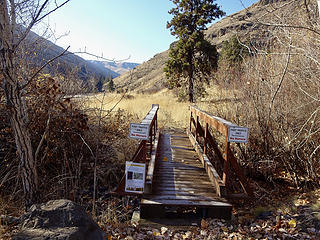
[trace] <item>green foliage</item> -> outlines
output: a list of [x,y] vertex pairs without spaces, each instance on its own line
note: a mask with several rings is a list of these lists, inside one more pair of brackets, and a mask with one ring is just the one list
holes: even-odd
[[115,90],[114,83],[111,76],[109,77],[99,76],[99,78],[95,79],[95,91],[99,92],[103,92],[104,91],[103,86],[106,83],[108,83],[108,90],[112,92]]
[[112,79],[110,79],[108,84],[108,88],[110,92],[116,91],[115,90],[115,88],[114,83]]
[[100,76],[100,78],[98,80],[96,84],[96,88],[98,92],[102,92],[103,90],[104,77]]
[[225,61],[230,65],[234,65],[242,62],[244,57],[248,55],[248,49],[240,43],[236,35],[233,35],[230,40],[223,42],[223,44],[221,52],[221,60]]
[[167,23],[167,29],[168,27],[173,35],[180,39],[170,47],[169,59],[167,62],[164,70],[169,83],[169,88],[180,87],[188,80],[188,93],[190,102],[194,102],[194,82],[200,78],[207,79],[212,70],[216,68],[218,56],[216,48],[204,39],[204,35],[203,31],[207,29],[206,26],[214,20],[224,15],[224,12],[220,10],[219,6],[213,2],[215,0],[201,0],[197,1],[187,0],[170,0],[177,6],[168,12],[173,15],[173,19]]

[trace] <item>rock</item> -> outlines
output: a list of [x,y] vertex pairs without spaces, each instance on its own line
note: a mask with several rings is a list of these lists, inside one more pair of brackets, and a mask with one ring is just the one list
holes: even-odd
[[53,200],[46,203],[33,205],[29,210],[22,218],[22,230],[17,235],[13,237],[14,240],[31,239],[42,240],[46,239],[67,240],[75,240],[104,239],[104,233],[88,214],[84,211],[82,207],[69,200]]

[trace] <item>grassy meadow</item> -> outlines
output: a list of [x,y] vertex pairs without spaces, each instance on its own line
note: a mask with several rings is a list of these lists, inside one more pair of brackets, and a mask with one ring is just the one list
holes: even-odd
[[[160,127],[186,128],[189,123],[189,104],[187,101],[183,102],[179,101],[174,92],[166,89],[164,89],[156,93],[150,94],[126,93],[126,95],[114,93],[101,93],[83,97],[81,101],[84,109],[102,109],[103,114],[107,114],[110,110],[114,112],[120,109],[122,109],[131,114],[135,115],[137,119],[142,120],[147,113],[151,108],[152,104],[159,104],[158,122]],[[227,105],[233,104],[234,97],[229,95],[231,94],[226,91],[217,87],[212,87],[207,90],[207,96],[196,103],[199,108],[207,111],[213,114],[219,114],[219,115],[227,109]]]

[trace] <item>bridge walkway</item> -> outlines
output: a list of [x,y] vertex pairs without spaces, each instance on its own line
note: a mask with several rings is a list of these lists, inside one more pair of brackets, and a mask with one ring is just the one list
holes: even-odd
[[174,211],[194,211],[196,214],[200,214],[204,217],[212,217],[230,219],[232,206],[228,203],[226,199],[219,197],[211,181],[186,133],[179,130],[166,130],[161,132],[159,142],[158,150],[155,167],[152,193],[143,196],[140,206],[140,214],[141,218],[164,217],[174,209]]

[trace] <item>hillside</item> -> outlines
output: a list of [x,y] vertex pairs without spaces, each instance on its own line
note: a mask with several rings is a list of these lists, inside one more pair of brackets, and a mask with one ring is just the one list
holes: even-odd
[[107,69],[109,69],[118,74],[118,76],[119,76],[124,73],[132,69],[133,69],[139,65],[138,63],[126,62],[105,61],[100,61],[92,60],[90,62],[94,64],[96,64],[104,67]]
[[[255,44],[259,45],[259,43],[264,42],[264,38],[260,37],[267,34],[266,27],[260,24],[259,23],[260,19],[267,20],[267,12],[273,9],[274,6],[278,4],[284,4],[285,0],[262,0],[245,9],[224,18],[220,21],[210,26],[205,33],[206,38],[220,50],[223,42],[229,39],[236,33],[242,41],[249,41]],[[133,70],[122,75],[114,80],[116,87],[122,89],[127,89],[131,91],[144,92],[151,92],[158,91],[166,87],[166,81],[163,69],[168,56],[169,51],[168,50],[158,54],[146,62],[138,66]]]
[[165,77],[163,70],[163,68],[168,57],[169,50],[156,55],[148,61],[127,72],[119,77],[114,79],[115,84],[117,88],[123,89],[124,88],[133,91],[135,90],[141,92],[146,92],[150,93],[158,91],[164,88],[166,84]]
[[[97,76],[112,77],[114,78],[120,75],[116,72],[107,68],[103,65],[93,62],[84,59],[72,53],[67,51],[65,54],[54,61],[46,67],[45,71],[50,72],[59,73],[64,75],[70,72],[74,73],[77,77],[86,82],[91,78]],[[46,62],[62,53],[65,49],[42,37],[33,32],[30,32],[26,40],[28,45],[28,50],[31,52],[36,52],[37,54],[28,55],[28,59],[36,66],[41,66]]]

